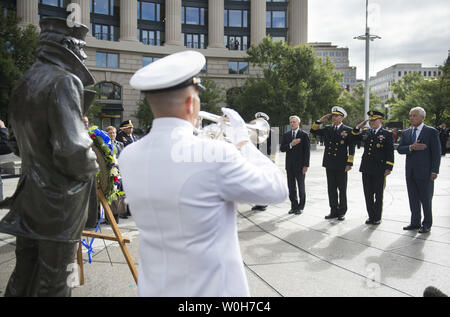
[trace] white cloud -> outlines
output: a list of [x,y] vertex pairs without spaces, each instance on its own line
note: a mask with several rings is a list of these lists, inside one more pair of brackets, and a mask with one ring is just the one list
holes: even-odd
[[[374,76],[377,72],[396,63],[414,62],[421,63],[425,66],[433,66],[442,64],[445,59],[450,48],[450,2],[446,0],[369,0],[370,4],[379,7],[379,16],[377,25],[371,29],[371,34],[380,35],[382,39],[371,42],[371,60],[370,75]],[[365,0],[309,0],[309,42],[330,42],[341,47],[349,47],[350,66],[357,66],[357,78],[365,78],[365,45],[364,41],[352,39],[356,36],[364,34],[365,30]]]

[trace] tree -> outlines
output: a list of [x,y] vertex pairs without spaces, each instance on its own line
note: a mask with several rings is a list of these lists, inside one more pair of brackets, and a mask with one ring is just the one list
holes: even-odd
[[410,108],[421,106],[427,112],[426,123],[435,126],[437,126],[444,122],[449,123],[450,119],[450,58],[447,59],[443,66],[438,67],[441,71],[442,75],[435,79],[424,78],[422,75],[413,73],[405,75],[401,80],[393,84],[393,89],[394,97],[390,99],[393,119],[397,119],[405,122],[409,117]]
[[[345,120],[345,124],[353,127],[364,121],[365,115],[365,90],[363,85],[359,85],[352,89],[354,90],[351,93],[345,90],[341,95],[337,103],[340,106],[345,109],[348,115]],[[380,98],[373,93],[370,93],[370,110],[376,110],[381,112],[385,112],[385,109]]]
[[151,126],[154,118],[154,116],[152,112],[148,103],[147,99],[145,97],[140,100],[137,102],[138,108],[134,116],[138,119],[140,127],[145,129]]
[[100,88],[96,86],[90,86],[92,87],[87,87],[88,90],[91,90],[96,92],[96,97],[89,108],[85,115],[88,118],[90,125],[101,126],[101,116],[103,105],[103,104],[99,102],[100,98]]
[[19,28],[18,24],[19,20],[16,16],[15,10],[7,9],[6,14],[0,13],[0,115],[3,119],[7,117],[7,110],[11,93],[18,79],[20,79],[25,71],[35,62],[35,52],[39,35],[35,27],[31,25],[23,29]]
[[201,78],[202,80],[202,84],[205,88],[205,91],[200,91],[201,110],[212,113],[216,114],[221,115],[222,113],[220,109],[219,104],[225,101],[223,96],[224,92],[213,80],[206,76]]
[[328,112],[336,102],[343,89],[339,84],[342,75],[333,71],[334,66],[330,61],[324,62],[317,58],[311,48],[307,46],[300,46],[292,47],[283,42],[275,42],[268,36],[257,46],[252,45],[247,52],[249,56],[247,61],[260,69],[262,73],[248,77],[243,86],[226,95],[228,103],[240,113],[246,121],[254,119],[255,112],[263,111],[269,115],[271,126],[283,126],[287,124],[289,116],[296,114],[300,116],[303,122],[307,122],[310,118],[317,118]]

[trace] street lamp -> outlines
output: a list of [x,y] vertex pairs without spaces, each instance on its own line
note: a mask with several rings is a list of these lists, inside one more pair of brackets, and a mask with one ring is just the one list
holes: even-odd
[[365,117],[366,121],[368,119],[368,115],[367,114],[369,110],[370,104],[369,105],[370,99],[370,95],[369,68],[369,59],[370,45],[370,41],[374,41],[376,39],[382,39],[379,36],[370,34],[370,29],[368,25],[368,0],[366,0],[366,30],[365,35],[361,35],[353,38],[356,39],[361,40],[365,40],[366,44],[365,53],[365,70],[366,74],[365,81]]

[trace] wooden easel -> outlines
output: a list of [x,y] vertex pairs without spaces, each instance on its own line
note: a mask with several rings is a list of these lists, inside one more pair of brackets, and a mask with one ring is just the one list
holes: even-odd
[[[119,244],[135,281],[137,284],[137,271],[133,261],[126,245],[126,243],[131,243],[130,239],[122,236],[108,203],[101,189],[97,186],[97,194],[104,209],[106,218],[110,225],[115,235],[104,234],[86,231],[82,231],[82,236],[93,238],[98,238],[111,241],[117,241]],[[84,273],[82,253],[82,245],[80,240],[77,256],[77,261],[79,265],[80,269],[80,286],[84,285]]]

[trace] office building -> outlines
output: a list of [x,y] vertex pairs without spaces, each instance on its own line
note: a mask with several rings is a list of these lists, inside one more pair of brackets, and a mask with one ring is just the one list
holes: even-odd
[[241,85],[248,75],[257,71],[244,61],[247,49],[251,43],[257,44],[268,34],[277,40],[283,40],[292,45],[307,44],[307,0],[152,0],[0,0],[0,5],[16,7],[22,25],[32,24],[38,26],[40,18],[47,16],[67,17],[66,9],[68,4],[77,3],[81,9],[81,22],[90,27],[86,50],[88,57],[86,64],[93,75],[97,86],[101,90],[102,114],[102,126],[113,125],[117,126],[122,120],[129,119],[133,120],[141,94],[130,87],[129,80],[135,71],[161,57],[186,49],[198,50],[206,56],[208,62],[203,72],[226,90]]

